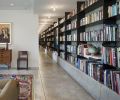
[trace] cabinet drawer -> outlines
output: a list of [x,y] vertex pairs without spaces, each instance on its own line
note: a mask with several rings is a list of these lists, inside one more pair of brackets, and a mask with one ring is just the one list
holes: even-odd
[[11,57],[12,53],[11,55],[12,51],[10,50],[0,50],[0,64],[10,64],[11,62]]

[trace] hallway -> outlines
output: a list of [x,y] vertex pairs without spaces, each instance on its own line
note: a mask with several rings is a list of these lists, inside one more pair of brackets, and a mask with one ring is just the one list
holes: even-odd
[[41,82],[42,82],[43,91],[44,91],[45,100],[93,100],[86,92],[86,91],[75,82],[63,69],[52,61],[51,58],[46,55],[45,54],[42,49],[40,52],[40,70],[39,70]]
[[33,94],[34,100],[94,100],[88,93],[68,75],[61,67],[54,63],[50,57],[45,54],[43,50],[40,50],[40,63],[39,70],[34,69],[26,70],[18,70],[14,69],[8,70],[4,70],[0,71],[0,74],[22,74],[20,75],[28,74],[32,74],[34,75],[33,86]]

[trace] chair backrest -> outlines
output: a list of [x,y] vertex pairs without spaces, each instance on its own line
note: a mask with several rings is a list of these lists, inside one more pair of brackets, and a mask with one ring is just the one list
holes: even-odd
[[28,58],[28,51],[19,51],[18,53],[18,57],[21,58]]

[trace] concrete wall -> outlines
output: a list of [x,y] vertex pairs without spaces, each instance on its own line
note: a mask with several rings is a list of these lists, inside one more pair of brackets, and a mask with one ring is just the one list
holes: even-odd
[[[18,51],[22,50],[26,50],[29,51],[29,67],[38,67],[39,65],[39,55],[38,36],[37,32],[38,28],[38,16],[32,13],[34,12],[27,10],[0,10],[0,22],[7,22],[12,24],[12,35],[11,33],[12,42],[9,46],[12,50],[12,66],[10,67],[15,67],[15,68],[17,67],[17,63]],[[0,43],[0,47],[3,46],[3,47],[6,45],[1,45]]]

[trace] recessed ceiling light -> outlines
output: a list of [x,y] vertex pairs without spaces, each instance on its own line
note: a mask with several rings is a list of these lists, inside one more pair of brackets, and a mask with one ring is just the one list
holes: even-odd
[[14,6],[14,3],[10,3],[10,6]]
[[51,6],[51,9],[55,12],[56,11],[56,7],[55,6]]

